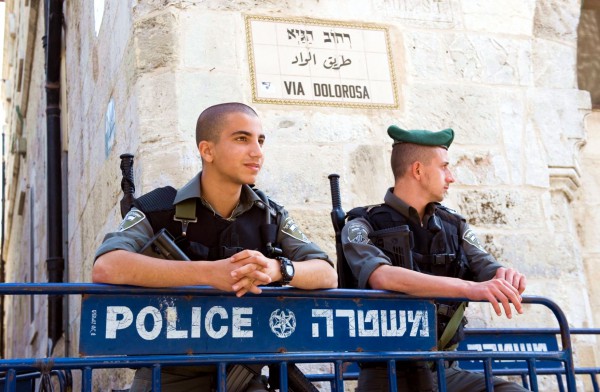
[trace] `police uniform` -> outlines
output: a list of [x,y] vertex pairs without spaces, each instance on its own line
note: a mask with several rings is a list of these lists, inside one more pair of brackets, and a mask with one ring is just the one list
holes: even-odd
[[[191,260],[216,260],[228,257],[244,249],[258,249],[266,255],[267,249],[261,234],[261,227],[269,213],[276,231],[273,247],[280,248],[282,256],[297,261],[316,259],[326,260],[333,268],[333,263],[323,251],[306,237],[284,208],[271,200],[267,200],[268,206],[250,186],[243,185],[239,203],[234,209],[230,217],[221,217],[202,197],[200,173],[178,191],[171,187],[159,188],[137,199],[134,206],[125,217],[117,232],[107,234],[96,253],[96,259],[105,253],[116,250],[123,250],[138,253],[157,231],[166,227]],[[214,389],[216,366],[197,366],[195,367],[164,367],[162,373],[162,391],[210,391]],[[152,373],[148,367],[137,370],[131,392],[149,391],[151,387]],[[174,220],[176,214],[176,205],[191,202],[195,207],[197,222],[184,223]]]
[[[376,268],[382,265],[403,266],[402,261],[379,241],[381,234],[400,227],[405,227],[410,230],[414,243],[406,243],[411,252],[413,269],[428,274],[453,277],[480,282],[492,279],[498,268],[503,267],[490,254],[485,251],[465,219],[454,211],[437,203],[428,203],[422,221],[415,209],[396,196],[391,187],[385,195],[383,205],[356,208],[348,213],[350,221],[343,228],[341,238],[345,258],[356,280],[356,286],[361,289],[369,289],[368,279]],[[398,361],[397,366],[398,390],[421,391],[436,391],[437,378],[429,363]],[[449,129],[440,132],[418,131],[405,131],[392,125],[387,132],[398,143],[405,143],[449,147],[454,137],[453,131]],[[448,391],[485,391],[485,375],[461,370],[456,364],[447,362],[445,372]],[[362,364],[357,392],[388,390],[387,364],[383,363]],[[438,303],[438,340],[443,333],[453,314],[461,305],[455,302]],[[494,378],[495,391],[523,391],[527,389],[500,378]],[[455,334],[445,341],[443,349],[453,348],[462,337],[462,331],[467,319],[459,320]]]

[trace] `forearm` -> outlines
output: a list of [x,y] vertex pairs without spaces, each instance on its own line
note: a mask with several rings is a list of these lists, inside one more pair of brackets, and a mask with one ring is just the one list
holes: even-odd
[[294,277],[290,283],[294,287],[302,289],[318,289],[337,288],[337,274],[334,268],[326,261],[319,259],[313,259],[298,262],[294,262],[295,273]]
[[150,287],[165,287],[209,284],[208,275],[205,261],[195,262],[158,259],[122,250],[116,250],[104,254],[97,259],[92,269],[92,281],[96,283],[123,284]]
[[429,275],[399,267],[383,265],[374,270],[369,279],[369,285],[374,289],[380,289],[396,291],[411,295],[423,297],[445,297],[456,298],[467,297],[468,287],[473,283],[455,278],[439,276]]
[[454,278],[429,275],[398,267],[384,265],[376,269],[371,275],[369,282],[372,288],[398,291],[415,296],[430,297],[465,298],[472,300],[485,300],[490,302],[499,316],[502,312],[502,307],[508,319],[512,317],[511,302],[519,314],[523,312],[521,303],[522,299],[517,288],[513,287],[513,284],[501,276],[484,282],[472,282]]

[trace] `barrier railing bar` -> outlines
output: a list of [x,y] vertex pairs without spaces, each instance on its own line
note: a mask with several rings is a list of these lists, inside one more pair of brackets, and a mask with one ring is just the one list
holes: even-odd
[[483,361],[485,380],[486,390],[490,391],[494,391],[493,384],[492,363],[492,362],[491,358],[487,358]]
[[281,362],[279,363],[280,381],[280,390],[282,391],[286,391],[288,390],[287,367],[288,363],[286,362]]
[[83,368],[82,381],[82,390],[85,392],[92,392],[92,368],[88,366],[87,366]]
[[528,376],[527,378],[527,373],[524,373],[520,374],[520,375],[523,387],[529,390],[530,389],[529,385]]
[[[57,369],[81,368],[86,365],[104,368],[119,367],[153,366],[158,361],[164,365],[198,364],[207,363],[264,363],[272,360],[299,362],[329,362],[333,359],[362,362],[400,360],[434,360],[443,359],[452,360],[463,359],[476,360],[495,359],[528,360],[532,354],[522,355],[515,353],[495,352],[491,355],[482,353],[448,352],[431,352],[399,352],[339,353],[295,353],[254,355],[250,358],[240,361],[239,355],[233,358],[225,354],[215,354],[209,359],[191,355],[150,356],[142,357],[102,357],[101,362],[94,358],[67,358],[63,360],[59,358],[4,360],[0,361],[0,369],[17,369],[36,370],[52,361],[50,368]],[[108,296],[123,295],[188,295],[219,296],[230,295],[205,286],[191,286],[172,288],[142,288],[134,286],[122,286],[85,283],[2,283],[0,287],[0,295],[27,295],[52,294],[73,295],[100,294]],[[536,357],[541,359],[558,360],[564,363],[568,391],[575,391],[575,372],[568,323],[562,310],[552,301],[547,298],[534,296],[523,296],[523,303],[532,303],[545,305],[552,311],[559,324],[558,332],[561,336],[562,350],[554,352],[535,353]],[[273,297],[308,298],[352,298],[357,300],[375,298],[424,300],[419,298],[400,295],[392,292],[376,290],[362,291],[343,289],[306,291],[290,288],[267,288],[263,289],[261,296]],[[7,382],[5,388],[10,388],[11,383]]]
[[[544,334],[549,335],[556,335],[560,333],[560,329],[556,328],[465,328],[465,334],[488,335],[493,335],[501,333],[530,333],[538,335]],[[570,333],[571,335],[578,334],[592,335],[596,334],[600,334],[600,328],[569,328]]]
[[[336,360],[342,360],[346,362],[377,362],[393,360],[408,361],[459,360],[483,360],[490,358],[497,360],[518,360],[525,361],[531,357],[532,352],[436,351],[411,351],[331,352],[324,351],[305,353],[300,352],[270,353],[256,353],[242,359],[236,354],[222,354],[210,353],[212,358],[207,358],[206,353],[183,355],[102,356],[92,357],[70,358],[57,357],[49,358],[21,358],[0,360],[0,370],[12,369],[37,371],[39,366],[46,365],[52,362],[53,368],[59,370],[73,368],[79,369],[89,366],[108,368],[131,367],[149,367],[159,362],[164,366],[182,366],[212,364],[221,362],[229,364],[238,362],[252,364],[268,363],[272,360],[305,363],[332,362]],[[566,357],[562,351],[549,351],[545,352],[535,352],[536,359],[543,360],[554,360],[564,362]]]
[[396,361],[392,359],[391,359],[389,360],[388,361],[388,376],[389,388],[390,392],[397,392],[398,390],[397,381],[396,374],[397,376],[396,365]]
[[529,376],[530,381],[531,383],[531,387],[533,391],[537,392],[539,389],[536,371],[536,363],[535,358],[528,358],[527,361]]
[[160,364],[153,364],[152,369],[152,390],[155,391],[160,391],[161,389],[161,371],[162,365]]
[[439,392],[446,392],[447,389],[445,375],[445,360],[440,358],[436,360],[436,366],[438,370],[436,373],[437,377],[438,388]]
[[563,378],[561,374],[556,374],[557,384],[559,388],[559,392],[565,392],[565,390]]
[[16,376],[16,370],[10,368],[7,372],[6,377],[6,382],[4,390],[6,392],[12,392],[16,391],[16,381],[17,383]]
[[[529,370],[507,369],[492,369],[492,374],[496,376],[520,376],[522,385],[527,389],[530,389],[529,382]],[[557,377],[557,384],[560,392],[565,392],[564,382],[562,378],[565,373],[565,369],[547,369],[536,367],[536,372],[538,376],[544,376],[551,375]],[[592,384],[594,387],[594,392],[600,392],[598,389],[598,384],[594,376],[600,374],[600,368],[579,367],[575,369],[575,375],[588,375],[592,377]],[[335,374],[321,373],[323,374],[310,374],[306,375],[309,380],[316,382],[322,381],[326,382],[330,382],[335,379]],[[346,372],[343,379],[358,379],[358,372]],[[336,363],[343,362],[338,360]]]
[[334,387],[335,387],[334,391],[337,392],[341,392],[344,390],[343,385],[343,372],[343,361],[338,359],[335,363],[335,383]]
[[217,383],[218,389],[219,392],[226,392],[226,363],[220,362],[218,365]]

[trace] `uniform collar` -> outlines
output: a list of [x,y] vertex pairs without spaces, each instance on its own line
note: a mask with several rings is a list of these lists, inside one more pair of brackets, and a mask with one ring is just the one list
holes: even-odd
[[[202,198],[201,177],[202,172],[199,172],[186,184],[178,190],[174,200],[173,205],[179,204],[183,201],[193,198],[197,198],[201,199],[203,205],[209,204]],[[254,191],[247,185],[243,185],[241,193],[240,202],[237,208],[236,215],[238,215],[250,209],[255,203],[260,201],[260,199]],[[211,210],[213,208],[208,205]]]
[[178,190],[175,198],[173,202],[174,205],[178,204],[183,201],[192,198],[201,198],[201,182],[200,180],[201,176],[201,172],[197,173],[190,181]]
[[[393,187],[389,188],[385,195],[384,200],[385,203],[400,213],[404,216],[410,221],[417,225],[421,226],[421,221],[417,211],[414,207],[410,206],[402,200],[393,193],[394,189]],[[425,209],[425,214],[422,222],[427,222],[430,217],[435,214],[437,207],[437,203],[432,202],[427,205]]]

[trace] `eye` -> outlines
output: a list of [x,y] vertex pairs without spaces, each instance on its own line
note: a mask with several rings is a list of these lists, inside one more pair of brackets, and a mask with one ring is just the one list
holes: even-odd
[[265,139],[263,138],[259,138],[258,142],[261,147],[264,145]]

